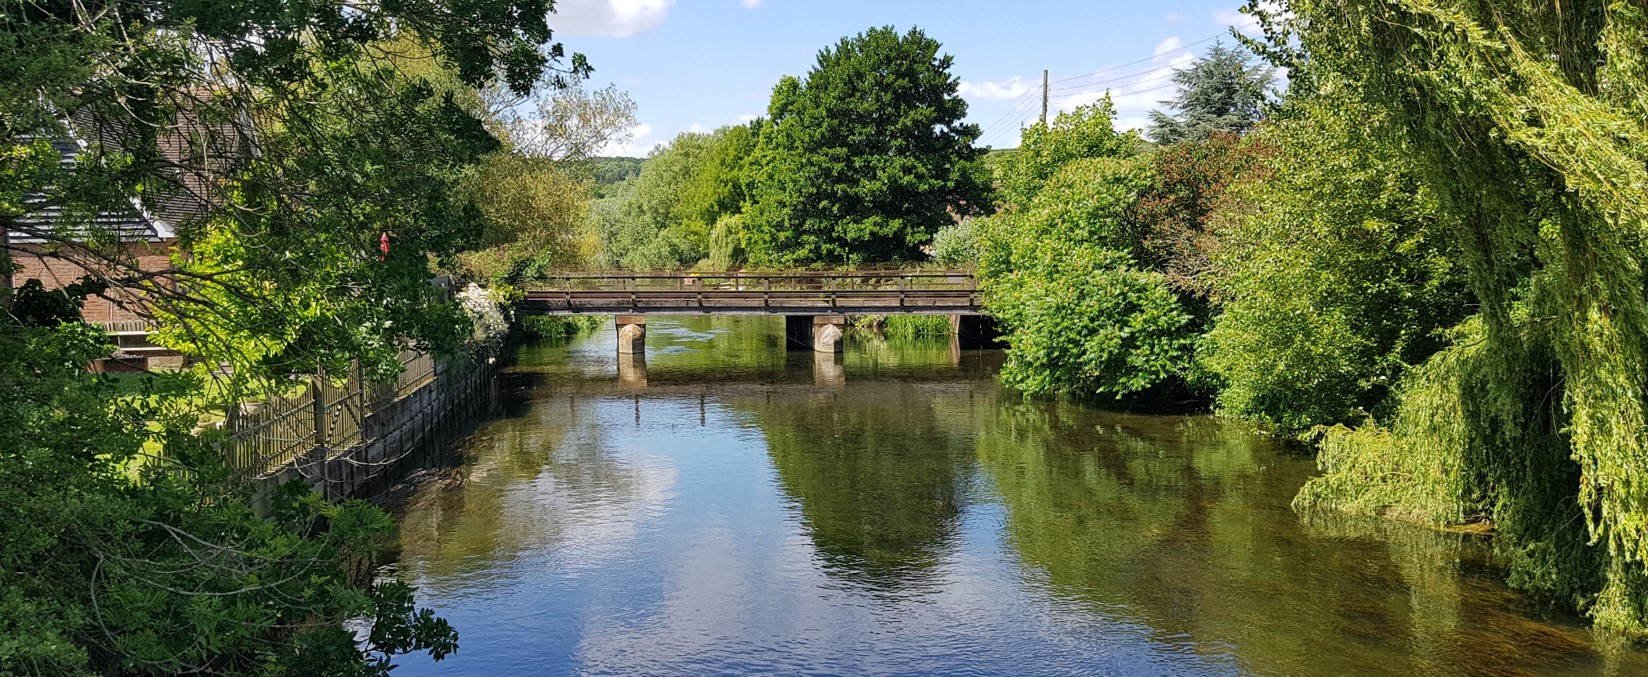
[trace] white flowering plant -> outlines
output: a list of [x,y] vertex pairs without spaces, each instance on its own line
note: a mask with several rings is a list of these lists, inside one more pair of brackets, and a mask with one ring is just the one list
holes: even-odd
[[476,284],[472,283],[457,295],[461,307],[472,322],[474,332],[470,342],[475,345],[494,346],[500,344],[509,331],[511,320],[511,312],[507,304],[505,294],[499,291],[483,288]]

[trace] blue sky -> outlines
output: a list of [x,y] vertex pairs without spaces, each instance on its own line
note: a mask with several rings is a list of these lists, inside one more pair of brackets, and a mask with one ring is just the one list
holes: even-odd
[[1251,19],[1235,12],[1241,0],[1087,1],[873,0],[559,0],[551,24],[568,50],[585,53],[597,70],[590,86],[618,85],[638,103],[637,124],[630,141],[607,148],[609,154],[641,155],[683,131],[711,129],[764,114],[772,86],[784,75],[801,75],[811,68],[820,49],[873,26],[920,27],[955,57],[953,72],[961,80],[970,120],[985,126],[984,143],[998,147],[1017,146],[1019,124],[1038,116],[1041,69],[1051,70],[1053,108],[1070,109],[1114,89],[1119,109],[1118,128],[1143,127],[1146,113],[1172,92],[1166,77],[1235,26],[1246,26]]

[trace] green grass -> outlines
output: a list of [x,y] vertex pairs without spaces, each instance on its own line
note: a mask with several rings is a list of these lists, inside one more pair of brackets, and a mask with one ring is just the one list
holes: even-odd
[[950,316],[940,315],[897,315],[885,316],[870,315],[851,317],[851,328],[858,331],[875,332],[890,338],[909,338],[935,336],[950,336],[954,332]]
[[594,330],[602,326],[607,320],[606,316],[590,315],[575,315],[573,316],[528,316],[521,319],[521,326],[523,333],[530,337],[557,339],[568,339]]

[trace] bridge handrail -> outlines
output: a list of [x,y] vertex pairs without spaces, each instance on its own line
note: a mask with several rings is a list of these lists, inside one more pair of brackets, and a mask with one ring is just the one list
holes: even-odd
[[975,285],[972,272],[961,270],[938,271],[928,270],[910,271],[869,270],[865,271],[803,271],[757,272],[741,271],[721,273],[690,272],[672,273],[595,272],[581,271],[547,275],[539,282],[526,287],[527,292],[586,291],[624,291],[661,288],[686,290],[707,289],[731,284],[736,288],[777,291],[785,290],[918,289],[972,289]]

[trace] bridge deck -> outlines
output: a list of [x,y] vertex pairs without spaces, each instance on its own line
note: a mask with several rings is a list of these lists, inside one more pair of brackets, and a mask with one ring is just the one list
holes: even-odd
[[982,313],[982,298],[971,273],[958,271],[865,271],[833,272],[678,274],[585,273],[554,276],[527,292],[522,312],[545,315],[600,314],[756,314],[781,315],[860,314],[924,314],[965,315]]

